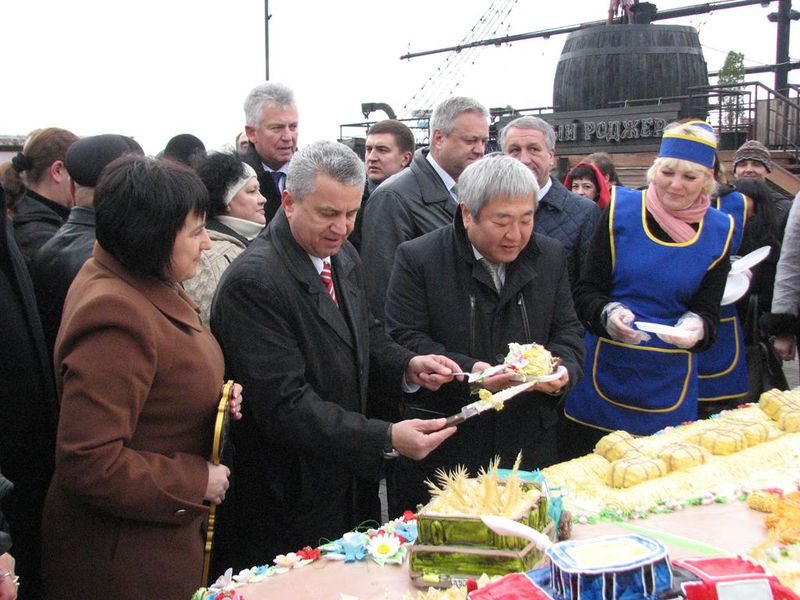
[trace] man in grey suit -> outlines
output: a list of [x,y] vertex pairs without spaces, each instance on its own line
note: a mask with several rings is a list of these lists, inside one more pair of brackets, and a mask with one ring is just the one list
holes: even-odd
[[436,106],[430,118],[431,140],[430,148],[417,150],[410,167],[384,181],[372,194],[364,216],[361,247],[361,253],[366,273],[370,307],[376,318],[383,321],[385,295],[394,262],[395,249],[400,244],[451,223],[458,207],[457,193],[454,188],[461,172],[470,164],[483,157],[489,134],[487,109],[470,97],[450,97]]
[[539,202],[535,217],[535,232],[554,238],[563,244],[568,260],[570,282],[573,287],[580,274],[583,258],[587,254],[590,241],[600,217],[600,210],[595,203],[568,190],[556,179],[550,176],[555,157],[555,132],[547,122],[536,116],[522,116],[508,123],[501,132],[499,140],[503,153],[519,160],[534,173],[540,187]]

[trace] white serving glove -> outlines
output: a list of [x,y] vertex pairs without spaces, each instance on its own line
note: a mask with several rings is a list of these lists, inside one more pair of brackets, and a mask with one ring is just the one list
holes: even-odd
[[611,302],[604,307],[600,318],[605,325],[607,331],[612,338],[616,340],[631,344],[637,344],[649,340],[650,336],[645,332],[634,329],[630,326],[636,318],[633,312],[620,302]]
[[657,334],[660,339],[679,348],[688,349],[694,346],[703,339],[705,327],[702,318],[693,312],[686,312],[680,318],[674,326],[688,333],[684,335]]

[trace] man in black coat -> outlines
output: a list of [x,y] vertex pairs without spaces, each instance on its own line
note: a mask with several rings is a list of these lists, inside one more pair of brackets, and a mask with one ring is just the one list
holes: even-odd
[[[456,361],[464,371],[478,372],[494,364],[502,363],[511,342],[526,343],[536,342],[560,358],[567,371],[554,381],[536,383],[535,391],[509,401],[500,412],[490,411],[460,425],[458,432],[423,460],[415,463],[400,458],[395,466],[397,485],[389,505],[395,513],[429,500],[425,480],[435,480],[435,470],[465,465],[473,475],[498,455],[503,467],[511,467],[521,451],[523,469],[541,468],[557,462],[556,433],[558,396],[569,390],[581,377],[584,357],[583,330],[573,309],[566,260],[560,242],[533,233],[537,185],[532,173],[516,160],[505,156],[490,156],[466,168],[459,180],[460,205],[454,224],[399,246],[387,295],[386,327],[394,339],[415,352],[438,352]],[[434,392],[424,392],[404,403],[403,417],[430,418],[455,414],[472,399],[467,385],[455,381]],[[512,371],[487,379],[485,387],[493,391],[518,383]]]
[[595,203],[566,189],[559,181],[550,175],[555,158],[555,145],[556,135],[551,125],[539,117],[523,116],[508,123],[501,132],[499,140],[503,153],[517,159],[532,171],[540,188],[539,201],[536,213],[535,232],[546,235],[561,242],[567,255],[571,286],[577,281],[593,235],[600,218],[600,209]]
[[217,562],[238,567],[270,563],[276,554],[318,545],[323,538],[335,538],[357,525],[356,478],[378,480],[385,459],[395,452],[419,460],[454,432],[453,428],[444,429],[444,420],[411,420],[393,424],[363,416],[370,364],[374,363],[392,380],[434,389],[451,380],[458,365],[442,356],[418,356],[391,341],[368,309],[360,259],[347,239],[360,203],[365,174],[362,162],[349,148],[332,142],[316,142],[298,152],[293,159],[283,197],[283,209],[223,275],[212,306],[211,326],[224,351],[228,375],[243,385],[248,398],[244,419],[234,427],[235,481],[223,511],[231,511],[219,526],[223,546],[231,555]]
[[38,599],[42,597],[40,574],[42,513],[45,497],[54,466],[54,453],[57,412],[55,389],[31,281],[22,255],[14,239],[11,223],[7,218],[3,191],[0,187],[0,314],[4,316],[0,342],[0,452],[4,474],[16,484],[4,500],[3,507],[14,541],[12,551],[17,561],[17,572],[21,578],[20,598]]
[[274,82],[267,82],[258,85],[251,90],[244,103],[246,121],[245,132],[249,141],[249,147],[243,158],[257,173],[261,193],[267,200],[264,209],[267,224],[281,206],[281,195],[286,185],[286,178],[290,161],[297,148],[298,130],[298,114],[293,91],[285,85]]
[[409,166],[414,155],[416,143],[414,135],[410,128],[403,123],[394,119],[386,119],[376,123],[368,130],[365,143],[365,153],[364,160],[367,172],[367,178],[362,200],[361,207],[357,216],[354,230],[349,239],[351,244],[360,251],[363,223],[363,214],[365,210],[370,196],[380,184],[393,175],[400,172]]

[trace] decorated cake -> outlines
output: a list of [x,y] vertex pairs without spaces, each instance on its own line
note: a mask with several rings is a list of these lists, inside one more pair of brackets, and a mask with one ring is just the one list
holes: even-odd
[[728,498],[745,498],[750,491],[767,487],[779,487],[786,490],[796,490],[800,471],[800,434],[789,432],[779,420],[781,415],[790,413],[797,400],[796,393],[772,391],[763,394],[759,405],[749,405],[721,413],[713,418],[666,429],[652,436],[635,438],[625,431],[611,432],[599,441],[594,453],[544,469],[543,473],[549,484],[562,490],[564,504],[578,520],[642,518],[653,512],[668,512],[689,504],[721,501]]
[[497,575],[529,570],[544,557],[533,543],[523,539],[498,535],[483,524],[479,516],[488,514],[504,516],[555,537],[557,531],[552,518],[548,511],[548,491],[545,482],[527,482],[519,479],[515,467],[507,478],[499,477],[496,461],[476,477],[471,479],[464,469],[458,469],[451,473],[439,472],[438,484],[430,484],[433,499],[418,513],[418,537],[411,549],[409,560],[411,579],[419,586],[447,587],[484,574]]

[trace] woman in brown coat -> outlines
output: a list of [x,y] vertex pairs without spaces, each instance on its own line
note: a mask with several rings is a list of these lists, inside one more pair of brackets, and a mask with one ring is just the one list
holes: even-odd
[[[211,246],[203,225],[207,201],[206,190],[189,169],[148,158],[128,156],[109,164],[97,185],[95,198],[97,243],[92,257],[81,270],[68,293],[54,355],[61,403],[54,476],[45,506],[43,568],[47,598],[97,599],[188,598],[201,583],[205,524],[209,503],[220,504],[228,486],[228,468],[209,464],[215,415],[223,378],[223,353],[209,331],[200,325],[196,306],[178,284],[194,275],[201,251]],[[241,398],[238,390],[231,411],[238,417]]]

